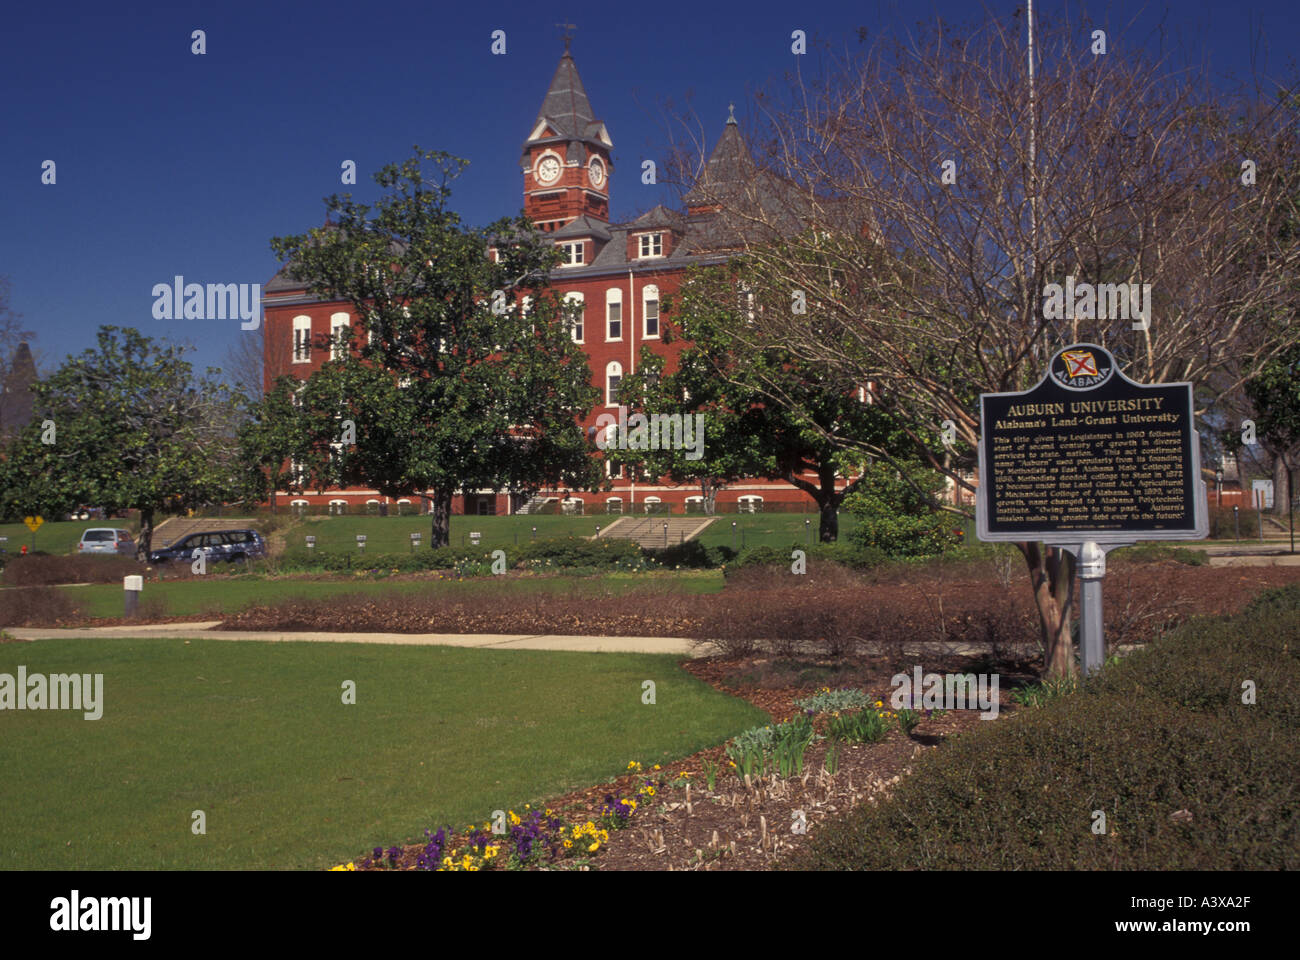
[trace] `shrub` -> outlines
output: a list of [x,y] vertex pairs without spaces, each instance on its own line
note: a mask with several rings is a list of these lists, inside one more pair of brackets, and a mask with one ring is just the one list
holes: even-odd
[[696,569],[714,569],[733,562],[737,555],[736,551],[726,546],[707,547],[697,539],[661,549],[645,549],[643,553],[657,564],[669,569],[680,567]]
[[591,540],[570,537],[531,541],[513,553],[511,560],[515,566],[575,568],[583,567],[600,568],[612,567],[616,564],[640,568],[648,563],[639,546],[631,540],[614,538]]
[[769,545],[760,545],[741,550],[735,562],[736,568],[777,564],[788,565],[792,562],[790,556],[790,551],[783,552]]
[[849,534],[849,542],[861,548],[874,547],[890,558],[914,558],[938,556],[956,547],[962,539],[957,520],[948,514],[936,511],[930,504],[937,502],[944,485],[943,476],[919,464],[904,464],[905,477],[888,464],[873,463],[866,466],[860,488],[844,501],[844,508],[856,518],[857,524]]
[[53,625],[62,620],[74,617],[79,613],[77,606],[67,592],[51,586],[35,586],[0,589],[0,627],[17,626],[46,626]]
[[[1294,639],[1300,631],[1300,611],[1272,609],[1296,602],[1289,594],[1259,598],[1259,612],[1234,617],[1194,620],[1043,706],[1006,722],[980,724],[942,750],[925,754],[887,802],[864,805],[824,829],[782,866],[791,869],[870,869],[1165,870],[1294,869],[1300,865],[1300,801],[1294,789],[1294,771],[1300,764],[1300,742],[1295,729],[1300,708]],[[1259,697],[1256,704],[1243,704],[1241,679],[1256,680]],[[1092,833],[1096,808],[1108,818],[1105,833]]]
[[120,583],[124,576],[143,573],[145,569],[132,557],[116,555],[77,555],[63,556],[38,553],[10,558],[0,579],[9,586],[31,586],[82,583]]
[[841,541],[827,544],[819,543],[805,549],[810,560],[834,563],[856,569],[870,569],[881,566],[888,562],[889,558],[884,551],[875,546],[866,546],[857,543]]

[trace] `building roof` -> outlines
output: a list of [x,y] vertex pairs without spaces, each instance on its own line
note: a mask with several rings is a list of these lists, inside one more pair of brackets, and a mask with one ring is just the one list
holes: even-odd
[[723,132],[705,164],[695,185],[684,197],[684,201],[688,206],[709,205],[735,199],[754,178],[757,169],[748,148],[739,132],[739,127],[733,113],[729,114]]
[[611,235],[608,225],[603,222],[584,215],[579,217],[549,235],[554,238],[559,239],[586,237],[592,237],[604,241],[611,240]]
[[657,205],[631,222],[627,225],[629,229],[636,231],[659,228],[670,229],[680,233],[685,232],[687,221],[681,214],[661,205]]
[[527,150],[530,145],[546,144],[565,145],[566,160],[580,162],[583,158],[581,144],[588,143],[608,149],[613,146],[604,124],[597,120],[566,41],[566,47],[541,105],[530,136],[524,146],[524,159],[527,160]]

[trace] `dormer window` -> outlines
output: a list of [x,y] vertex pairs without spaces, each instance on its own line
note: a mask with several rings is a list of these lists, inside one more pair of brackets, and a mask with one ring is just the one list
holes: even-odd
[[639,238],[640,244],[640,251],[639,255],[641,258],[658,257],[663,255],[662,233],[645,234]]
[[580,242],[565,243],[561,244],[561,248],[563,256],[562,266],[572,266],[583,265],[585,261],[585,243]]

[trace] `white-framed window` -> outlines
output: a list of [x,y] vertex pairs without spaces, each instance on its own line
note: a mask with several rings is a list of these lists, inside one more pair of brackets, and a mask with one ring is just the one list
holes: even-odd
[[584,343],[585,298],[583,293],[575,291],[564,294],[566,303],[574,305],[571,326],[572,339],[577,343]]
[[344,340],[344,332],[349,325],[349,317],[347,313],[336,313],[331,316],[331,324],[330,329],[331,343],[330,360],[335,361],[344,359],[346,351]]
[[739,512],[746,513],[753,513],[762,512],[763,498],[757,495],[747,495],[739,498],[738,505]]
[[644,287],[642,293],[643,306],[642,313],[644,320],[644,338],[659,338],[659,288],[652,284]]
[[621,463],[615,463],[609,460],[605,460],[605,471],[608,478],[613,479],[622,479],[624,476],[624,465]]
[[619,401],[619,389],[622,377],[622,365],[616,361],[611,361],[606,368],[606,406],[617,406]]
[[[529,317],[532,311],[533,297],[526,295],[520,300],[520,319]],[[535,324],[530,323],[530,334],[535,332]]]
[[746,283],[742,282],[739,286],[739,307],[745,311],[748,322],[752,323],[755,318],[754,305],[755,307],[755,297],[752,288]]
[[620,288],[615,287],[607,289],[606,298],[607,324],[607,341],[616,341],[622,339],[622,292]]
[[704,498],[700,495],[693,495],[685,498],[684,506],[687,513],[698,512],[703,512],[704,506]]
[[366,512],[369,514],[373,514],[377,515],[379,513],[380,501],[374,498],[366,500]]
[[561,262],[561,266],[577,266],[585,264],[585,241],[575,241],[560,244],[563,257]]
[[305,499],[293,499],[290,504],[292,512],[299,516],[303,516],[306,512],[309,506],[309,502]]
[[563,514],[572,515],[582,515],[584,512],[584,502],[582,498],[576,498],[570,497],[561,501],[561,510]]
[[663,249],[661,233],[644,234],[639,238],[640,258],[658,257],[662,255]]
[[654,496],[648,496],[643,501],[645,513],[653,513],[662,502],[661,498]]
[[299,462],[294,459],[290,459],[289,472],[290,470],[290,482],[295,486],[302,486],[306,481],[306,471],[304,466]]
[[329,513],[335,515],[347,514],[347,501],[340,499],[334,499],[329,501]]
[[311,318],[305,315],[301,315],[293,318],[293,363],[305,363],[310,361],[311,331]]
[[620,497],[609,497],[606,502],[606,512],[612,514],[623,514],[623,499]]

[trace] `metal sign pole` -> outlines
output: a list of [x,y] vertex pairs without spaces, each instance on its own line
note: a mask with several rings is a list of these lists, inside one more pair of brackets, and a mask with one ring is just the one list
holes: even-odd
[[1078,573],[1082,583],[1080,598],[1080,656],[1082,673],[1086,677],[1101,669],[1104,664],[1106,655],[1103,607],[1103,581],[1106,571],[1106,554],[1109,550],[1132,545],[1137,541],[1101,544],[1094,541],[1068,543],[1056,542],[1047,545],[1069,551],[1076,557]]

